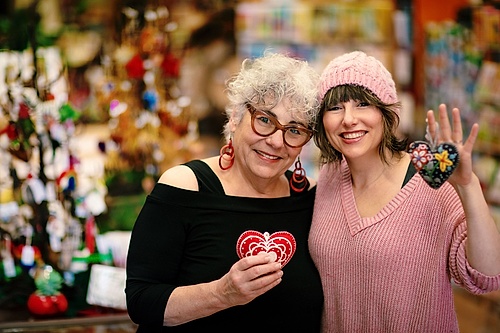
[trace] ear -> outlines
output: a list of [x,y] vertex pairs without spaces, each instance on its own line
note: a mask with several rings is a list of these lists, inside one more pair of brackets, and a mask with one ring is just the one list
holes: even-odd
[[236,113],[234,109],[233,109],[231,113],[231,116],[229,120],[229,128],[232,133],[235,132],[235,131],[237,127],[236,120],[235,121]]

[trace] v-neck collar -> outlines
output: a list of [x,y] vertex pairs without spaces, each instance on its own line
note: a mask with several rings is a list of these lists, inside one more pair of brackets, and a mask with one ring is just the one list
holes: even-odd
[[344,212],[347,218],[347,221],[350,233],[353,236],[367,228],[376,224],[382,221],[396,210],[413,192],[418,182],[417,177],[413,177],[378,213],[371,217],[361,217],[357,209],[351,178],[350,170],[346,162],[344,160],[341,164],[342,181],[341,192],[341,200]]

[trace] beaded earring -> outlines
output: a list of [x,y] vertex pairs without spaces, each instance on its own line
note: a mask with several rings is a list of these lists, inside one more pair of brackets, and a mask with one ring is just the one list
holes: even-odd
[[[228,144],[224,145],[220,150],[219,165],[222,170],[226,170],[230,168],[231,168],[234,163],[234,149],[232,143],[232,139],[229,139],[229,140]],[[223,160],[230,164],[224,167],[222,164]]]
[[295,168],[293,172],[292,176],[290,180],[290,186],[292,190],[299,193],[303,191],[308,188],[308,183],[305,170],[302,166],[300,161],[300,157],[299,156],[297,160],[295,163]]

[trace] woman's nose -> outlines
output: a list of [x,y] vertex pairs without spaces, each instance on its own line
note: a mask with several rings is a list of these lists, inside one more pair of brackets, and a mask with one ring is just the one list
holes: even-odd
[[357,122],[357,120],[354,108],[350,106],[346,106],[345,109],[344,115],[343,122],[344,125],[349,127],[355,125]]
[[266,142],[270,145],[274,147],[280,147],[284,145],[283,133],[282,130],[278,129],[275,133],[266,137]]

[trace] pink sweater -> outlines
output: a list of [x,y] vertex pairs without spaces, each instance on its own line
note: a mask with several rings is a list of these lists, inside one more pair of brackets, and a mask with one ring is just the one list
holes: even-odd
[[473,293],[480,294],[500,289],[500,276],[488,277],[475,270],[468,264],[465,251],[465,243],[467,239],[467,230],[464,213],[458,196],[449,183],[436,190],[427,185],[419,175],[415,175],[387,205],[375,216],[368,218],[360,218],[355,204],[348,165],[344,162],[336,172],[331,165],[324,166],[319,175],[313,220],[309,240],[310,251],[321,275],[325,297],[323,320],[323,332],[375,332],[379,333],[396,332],[458,332],[458,325],[454,308],[451,280]]

